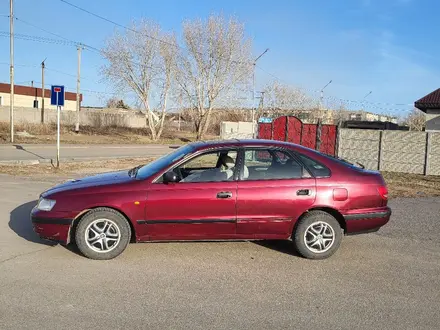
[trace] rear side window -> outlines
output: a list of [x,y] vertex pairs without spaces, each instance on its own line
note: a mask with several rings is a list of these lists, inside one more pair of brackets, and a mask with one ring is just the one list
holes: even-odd
[[297,155],[310,171],[314,177],[319,178],[326,177],[330,177],[331,173],[331,171],[324,165],[306,156],[301,154],[297,154]]
[[243,180],[276,180],[293,179],[310,178],[311,176],[302,164],[285,151],[273,149],[245,149],[244,158],[243,176],[242,177]]

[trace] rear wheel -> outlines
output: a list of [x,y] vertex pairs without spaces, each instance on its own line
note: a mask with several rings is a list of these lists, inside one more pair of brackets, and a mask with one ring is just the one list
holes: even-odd
[[91,259],[106,260],[114,258],[121,254],[125,249],[130,241],[131,235],[131,228],[124,216],[115,210],[106,208],[99,208],[91,211],[84,216],[80,221],[76,229],[75,238],[76,244],[83,255]]
[[335,253],[341,244],[342,238],[342,233],[340,224],[333,216],[323,211],[311,211],[302,217],[297,225],[292,237],[297,251],[302,256],[309,259],[324,259],[329,257]]

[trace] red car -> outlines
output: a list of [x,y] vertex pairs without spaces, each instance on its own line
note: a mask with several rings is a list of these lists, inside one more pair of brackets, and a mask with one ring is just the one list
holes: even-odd
[[130,242],[185,240],[292,240],[297,251],[301,256],[312,259],[323,259],[329,257],[339,248],[343,235],[376,231],[390,220],[391,211],[387,204],[387,188],[383,178],[379,172],[369,171],[344,161],[295,144],[270,140],[230,140],[226,141],[200,142],[188,144],[148,164],[127,170],[97,175],[63,183],[44,192],[31,214],[34,229],[41,237],[65,244],[75,242],[82,254],[93,259],[111,259],[122,253]]

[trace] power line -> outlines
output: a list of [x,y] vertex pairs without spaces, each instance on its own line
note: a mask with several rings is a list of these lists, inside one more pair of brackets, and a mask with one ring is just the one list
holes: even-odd
[[[15,17],[16,20],[20,22],[40,30],[44,32],[62,39],[64,40],[57,39],[53,39],[36,36],[22,34],[18,34],[14,35],[19,38],[18,39],[48,43],[55,44],[59,44],[71,46],[76,45],[74,46],[80,45],[89,50],[94,50],[100,53],[100,50],[97,48],[84,43],[73,40],[47,30],[36,25],[19,18]],[[0,36],[4,36],[4,31],[2,31]]]
[[[24,64],[14,64],[14,66],[27,67],[33,67],[38,68],[40,67],[36,65]],[[1,62],[0,61],[0,65],[8,65],[9,67],[10,63],[2,62]]]
[[[181,46],[176,43],[169,42],[165,40],[152,36],[149,34],[141,32],[129,27],[122,24],[116,22],[100,15],[92,12],[86,9],[76,5],[68,1],[64,0],[59,0],[62,2],[70,6],[86,13],[100,19],[119,27],[137,34],[139,34],[158,42],[174,47],[179,48],[187,52],[188,51],[185,47]],[[243,62],[235,61],[234,60],[230,62],[237,63],[245,64]],[[200,55],[205,55],[201,52],[195,51],[196,53]],[[249,61],[248,65],[254,62]]]
[[180,48],[184,50],[187,50],[183,47],[178,45],[161,39],[150,35],[145,33],[142,33],[136,30],[131,28],[104,17],[98,14],[92,12],[84,8],[80,7],[65,0],[59,0],[62,2],[68,5],[86,13],[100,19],[117,26],[132,32],[141,34],[153,40],[172,46]]
[[[332,100],[337,102],[341,102],[350,103],[358,105],[369,105],[368,108],[372,109],[390,111],[409,111],[413,109],[391,108],[387,108],[383,106],[401,107],[413,106],[413,104],[395,103],[368,102],[367,101],[355,100],[345,99],[337,97],[329,96],[325,96],[324,99]],[[291,85],[289,83],[257,65],[256,67],[258,68],[275,79],[287,85]],[[303,90],[314,93],[320,92],[317,90],[313,90],[301,87],[297,89]]]
[[60,35],[52,32],[28,22],[17,17],[15,17],[16,20],[30,26],[40,30],[44,32],[52,35],[70,42],[73,43],[78,43],[74,41]]
[[15,17],[15,19],[21,22],[38,29],[44,32],[52,35],[65,40],[71,43],[76,45],[80,45],[87,49],[92,50],[94,50],[100,53],[100,50],[97,48],[81,42],[75,41],[71,39],[67,38],[63,36],[52,32],[40,27],[35,25],[36,24],[31,23],[19,18]]
[[[51,44],[59,44],[71,46],[76,45],[74,42],[64,40],[47,38],[43,37],[34,36],[23,34],[14,34],[15,38],[29,41],[33,41]],[[0,36],[9,37],[9,32],[4,31],[0,31]]]
[[[100,91],[85,89],[81,89],[81,94],[91,93],[98,94],[112,95],[116,95],[120,93],[118,92],[110,92]],[[66,91],[74,90],[75,89],[65,85],[64,88],[65,86]],[[39,81],[34,80],[33,82],[37,84],[41,84],[41,82]],[[55,84],[48,83],[48,85],[53,85]]]

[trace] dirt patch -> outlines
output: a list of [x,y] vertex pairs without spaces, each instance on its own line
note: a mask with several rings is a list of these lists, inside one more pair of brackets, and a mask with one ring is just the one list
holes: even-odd
[[440,196],[440,176],[426,176],[414,174],[397,173],[389,172],[383,172],[384,179],[386,180],[388,186],[390,198],[397,197],[415,197],[436,196]]

